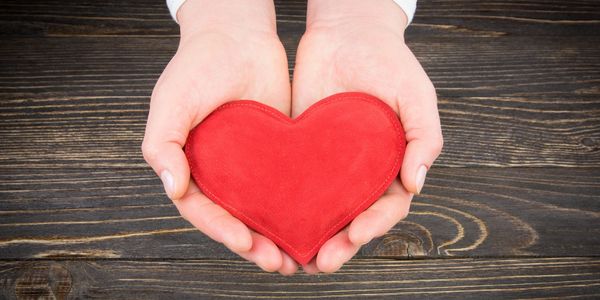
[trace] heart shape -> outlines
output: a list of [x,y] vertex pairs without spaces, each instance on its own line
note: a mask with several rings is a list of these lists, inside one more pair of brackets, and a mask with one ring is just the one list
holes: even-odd
[[294,120],[273,108],[251,100],[238,100],[226,103],[215,110],[190,132],[185,148],[193,179],[204,194],[254,230],[269,238],[299,263],[305,265],[315,256],[322,245],[380,197],[396,177],[401,167],[406,144],[403,128],[394,111],[378,98],[360,92],[347,92],[330,96],[316,103]]

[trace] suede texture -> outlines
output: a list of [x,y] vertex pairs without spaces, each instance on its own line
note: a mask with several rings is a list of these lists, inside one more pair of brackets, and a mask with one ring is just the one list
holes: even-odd
[[396,177],[401,167],[406,145],[404,131],[396,114],[388,105],[373,96],[357,92],[347,92],[330,96],[316,103],[294,120],[271,107],[251,100],[236,100],[220,106],[191,131],[185,147],[185,152],[190,165],[192,177],[204,194],[254,230],[269,238],[299,263],[305,265],[315,256],[322,245],[380,197]]

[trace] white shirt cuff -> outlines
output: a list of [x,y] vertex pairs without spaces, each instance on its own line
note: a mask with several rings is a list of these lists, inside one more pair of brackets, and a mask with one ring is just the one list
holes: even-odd
[[407,26],[411,23],[415,13],[417,4],[417,0],[393,0],[394,2],[402,8],[406,15],[408,20],[407,25]]
[[177,16],[177,12],[178,10],[185,1],[186,0],[166,0],[167,5],[171,15],[174,20],[178,23]]
[[[407,16],[408,21],[407,26],[411,23],[414,16],[416,10],[417,0],[392,0],[401,7]],[[166,0],[166,2],[172,17],[178,23],[177,16],[177,11],[186,0]]]

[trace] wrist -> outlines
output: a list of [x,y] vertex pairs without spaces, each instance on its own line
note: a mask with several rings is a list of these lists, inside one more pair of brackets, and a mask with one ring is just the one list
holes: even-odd
[[307,30],[312,30],[318,28],[328,28],[345,26],[358,24],[379,26],[383,26],[394,30],[399,31],[403,34],[408,22],[407,16],[399,6],[391,0],[368,1],[360,0],[308,0],[307,15]]
[[182,37],[193,34],[200,31],[232,31],[257,32],[269,34],[276,34],[276,27],[275,10],[272,0],[255,0],[251,1],[241,0],[186,0],[177,12],[177,19],[180,25],[180,32]]

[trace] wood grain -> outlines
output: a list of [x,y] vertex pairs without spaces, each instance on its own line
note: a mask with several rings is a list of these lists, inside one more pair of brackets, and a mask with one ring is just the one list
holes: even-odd
[[[359,255],[366,257],[394,257],[537,256],[573,256],[600,255],[600,169],[526,168],[432,168],[423,194],[414,199],[409,217],[384,236],[364,246]],[[163,193],[159,179],[147,168],[129,169],[70,169],[63,167],[59,169],[37,169],[27,174],[12,170],[1,175],[0,250],[3,258],[87,257],[94,258],[227,258],[236,257],[223,247],[199,232],[178,216],[177,211]]]
[[[457,40],[453,39],[437,39],[434,44],[425,40],[411,42],[411,46],[429,73],[438,90],[439,106],[446,144],[437,165],[446,167],[487,166],[497,167],[532,166],[600,167],[600,53],[597,49],[600,38],[572,39],[536,38],[535,43],[520,37],[504,37],[492,40],[477,38]],[[155,82],[176,48],[176,39],[162,38],[78,38],[24,38],[6,39],[0,46],[0,139],[5,141],[0,146],[0,168],[62,168],[77,164],[92,167],[134,167],[144,165],[139,150],[146,120],[149,98]]]
[[544,297],[544,299],[597,298],[600,294],[600,258],[523,258],[517,259],[467,259],[402,261],[382,259],[354,259],[338,272],[332,275],[309,276],[303,273],[288,277],[265,273],[249,263],[235,260],[129,261],[125,260],[73,261],[0,261],[0,295],[6,298],[40,296],[75,299],[86,298],[136,299],[161,298],[175,299],[252,298],[282,298],[357,299],[386,297],[392,299],[510,299]]
[[[171,19],[163,1],[135,0],[25,1],[9,0],[0,2],[0,294],[0,299],[147,298],[373,298],[446,299],[517,298],[600,299],[600,54],[600,1],[520,0],[503,1],[441,0],[420,1],[415,19],[406,32],[406,40],[427,71],[437,88],[445,141],[444,151],[429,174],[423,194],[414,199],[409,217],[361,249],[356,258],[334,275],[309,276],[303,273],[290,278],[264,273],[197,231],[180,217],[163,192],[160,181],[143,160],[140,151],[152,86],[177,48],[179,28]],[[291,76],[298,42],[305,28],[305,0],[277,0],[278,32],[286,48]]]
[[[409,36],[437,35],[450,36],[469,36],[492,37],[507,35],[588,36],[595,36],[600,28],[600,4],[593,0],[566,1],[560,0],[535,1],[531,0],[491,1],[455,0],[420,0],[413,24],[408,28]],[[138,36],[178,36],[178,26],[171,19],[164,2],[141,0],[115,1],[60,1],[56,0],[32,1],[4,0],[0,5],[2,20],[0,24],[0,35],[23,36],[69,36],[78,35],[113,36],[117,35]],[[302,33],[305,22],[306,1],[302,0],[275,0],[280,33],[293,32]]]

